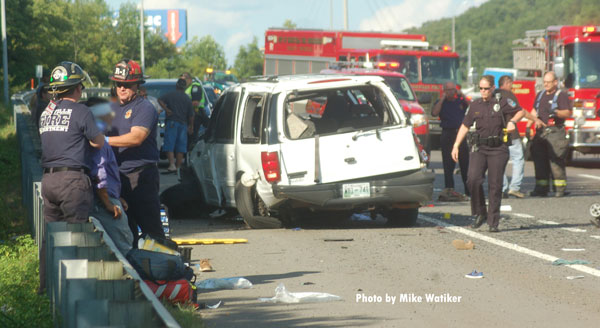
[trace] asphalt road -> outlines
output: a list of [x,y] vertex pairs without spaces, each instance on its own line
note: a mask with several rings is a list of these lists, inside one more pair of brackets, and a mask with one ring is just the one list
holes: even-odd
[[[198,279],[233,277],[245,277],[254,284],[253,288],[240,290],[201,291],[199,300],[210,305],[220,301],[225,303],[217,309],[200,310],[207,327],[444,327],[467,326],[503,327],[595,327],[600,321],[600,230],[590,224],[589,205],[600,200],[600,159],[586,158],[567,168],[569,196],[561,198],[504,199],[500,233],[489,234],[485,224],[478,231],[468,227],[471,221],[469,202],[445,203],[435,201],[421,209],[418,226],[411,228],[387,228],[384,218],[373,221],[349,221],[335,224],[319,222],[315,219],[299,224],[299,229],[249,230],[236,218],[200,219],[206,212],[188,219],[172,220],[171,228],[173,237],[198,238],[247,238],[248,244],[194,246],[192,253],[193,262],[209,257],[215,271],[199,275]],[[259,297],[274,297],[276,286],[282,282],[291,292],[325,292],[340,296],[342,301],[301,304],[274,304],[258,302]],[[443,187],[443,180],[439,150],[432,153],[432,166],[436,173],[434,200]],[[533,164],[527,161],[523,191],[531,191],[534,185]],[[451,244],[454,239],[472,240],[476,247],[472,250],[456,250]],[[555,267],[551,262],[559,258],[569,260],[585,260],[590,264]],[[467,279],[464,275],[474,270],[484,273],[483,279]],[[174,176],[164,176],[162,184],[165,188],[174,182]],[[455,176],[458,191],[463,191],[459,176]],[[440,296],[437,301],[426,299],[430,295]],[[349,239],[353,241],[328,241],[324,239]],[[584,249],[579,251],[566,251],[562,249]],[[571,275],[584,278],[570,280]]]

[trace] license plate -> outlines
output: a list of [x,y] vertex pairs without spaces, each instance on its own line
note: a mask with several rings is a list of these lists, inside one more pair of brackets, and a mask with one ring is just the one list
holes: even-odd
[[343,184],[343,189],[342,187],[343,194],[343,198],[345,199],[356,198],[366,198],[370,197],[370,184],[368,183],[358,183],[354,184]]

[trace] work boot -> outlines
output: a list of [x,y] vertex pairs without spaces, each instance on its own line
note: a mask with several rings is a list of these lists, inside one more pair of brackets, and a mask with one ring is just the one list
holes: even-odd
[[489,232],[494,233],[496,233],[500,231],[498,227],[496,225],[495,227],[491,226],[489,228]]
[[569,194],[570,193],[564,190],[557,190],[555,193],[555,197],[563,197]]
[[517,198],[524,198],[525,196],[526,195],[517,190],[509,190],[508,193],[508,195],[511,195]]
[[481,214],[476,216],[475,221],[471,226],[473,229],[477,229],[478,228],[487,220],[487,216],[485,215],[481,215]]
[[509,193],[506,191],[502,193],[502,199],[508,199],[509,197]]
[[440,194],[438,198],[439,201],[465,201],[466,197],[463,195],[457,192],[452,188],[445,188]]

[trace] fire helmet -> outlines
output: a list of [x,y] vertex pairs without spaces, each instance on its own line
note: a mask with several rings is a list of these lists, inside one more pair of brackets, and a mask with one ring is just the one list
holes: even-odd
[[72,87],[82,83],[87,77],[87,75],[78,64],[68,61],[63,61],[53,69],[50,75],[50,80],[49,85],[48,92],[52,94],[58,93],[62,93],[68,90]]
[[136,61],[125,58],[116,64],[113,74],[109,78],[113,81],[117,82],[130,83],[137,83],[141,84],[145,82],[141,67]]

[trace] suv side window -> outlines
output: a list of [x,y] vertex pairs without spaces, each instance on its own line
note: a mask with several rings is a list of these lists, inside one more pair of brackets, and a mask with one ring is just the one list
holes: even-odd
[[217,122],[217,117],[218,117],[221,110],[221,108],[226,97],[224,95],[220,97],[219,97],[216,102],[214,106],[213,111],[211,114],[207,130],[204,135],[204,138],[206,142],[214,142],[215,140],[215,134]]
[[261,128],[261,121],[265,103],[265,95],[261,94],[250,94],[244,107],[244,114],[241,129],[241,142],[245,144],[256,144],[260,142]]
[[214,142],[220,143],[233,144],[234,138],[235,115],[239,94],[238,92],[230,92],[226,94],[222,104],[219,109],[217,114],[214,135]]

